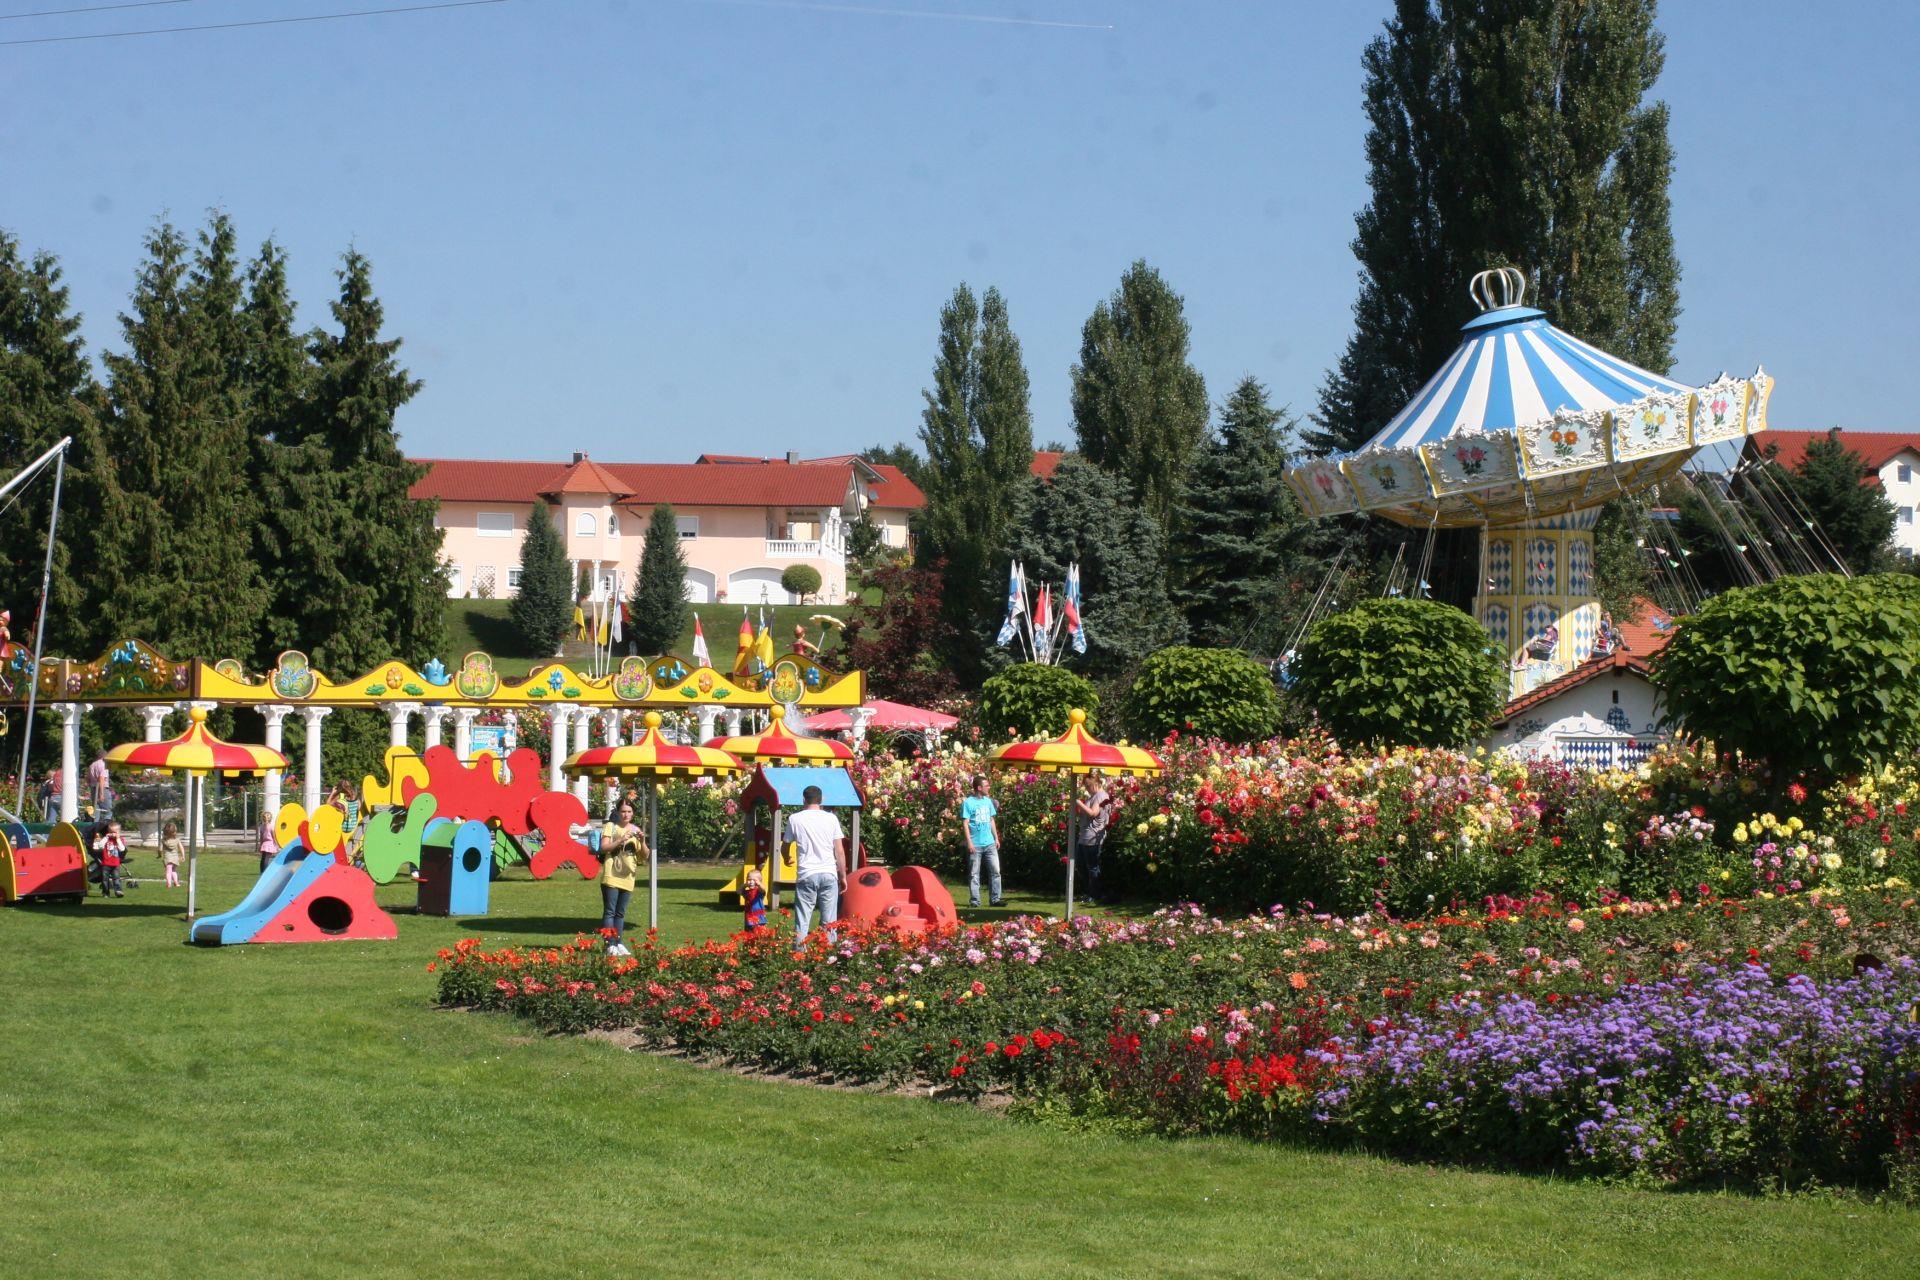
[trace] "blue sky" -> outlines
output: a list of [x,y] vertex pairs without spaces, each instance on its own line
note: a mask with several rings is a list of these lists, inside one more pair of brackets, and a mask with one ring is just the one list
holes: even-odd
[[[228,210],[248,243],[272,233],[290,250],[305,321],[322,320],[336,256],[350,242],[371,256],[390,322],[425,389],[400,420],[408,449],[419,454],[558,458],[579,447],[607,460],[687,460],[702,450],[833,452],[913,435],[933,357],[938,307],[959,280],[1002,288],[1032,374],[1036,438],[1072,439],[1066,379],[1086,314],[1135,256],[1151,260],[1187,298],[1196,361],[1216,402],[1246,372],[1302,412],[1345,339],[1356,274],[1348,243],[1364,191],[1359,57],[1388,6],[1351,0],[1141,2],[970,0],[511,0],[495,5],[336,22],[0,48],[0,225],[63,259],[92,347],[113,343],[144,232],[159,213],[194,224],[210,205]],[[1663,15],[1677,164],[1673,214],[1684,273],[1676,374],[1700,381],[1762,362],[1776,375],[1775,426],[1913,429],[1916,263],[1910,226],[1920,201],[1919,6],[1670,0]],[[406,0],[185,0],[116,12],[0,21],[0,40],[333,12]],[[11,0],[1,15],[100,0]],[[1070,24],[959,20],[938,13]]]

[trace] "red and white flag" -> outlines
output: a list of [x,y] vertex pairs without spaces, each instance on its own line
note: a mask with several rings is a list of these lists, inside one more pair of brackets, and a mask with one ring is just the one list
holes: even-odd
[[702,628],[699,616],[696,611],[694,615],[695,626],[692,647],[692,656],[698,666],[705,667],[711,667],[711,659],[706,640]]

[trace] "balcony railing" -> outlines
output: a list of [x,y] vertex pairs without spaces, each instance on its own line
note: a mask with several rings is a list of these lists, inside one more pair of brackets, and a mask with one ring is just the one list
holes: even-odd
[[1562,763],[1577,767],[1608,769],[1626,769],[1638,767],[1663,741],[1656,737],[1592,737],[1568,735],[1557,737],[1552,744],[1552,754]]
[[776,539],[768,538],[765,545],[765,555],[771,559],[785,558],[798,559],[828,559],[830,555],[821,540]]

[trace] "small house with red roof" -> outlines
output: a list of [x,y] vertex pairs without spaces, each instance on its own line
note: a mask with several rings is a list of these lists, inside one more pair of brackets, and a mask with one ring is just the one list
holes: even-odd
[[1657,692],[1648,675],[1649,661],[1671,638],[1674,620],[1650,601],[1641,600],[1636,620],[1615,625],[1618,638],[1612,652],[1592,657],[1556,679],[1538,685],[1510,701],[1490,727],[1484,746],[1518,756],[1550,758],[1576,765],[1606,768],[1635,766],[1665,737]]

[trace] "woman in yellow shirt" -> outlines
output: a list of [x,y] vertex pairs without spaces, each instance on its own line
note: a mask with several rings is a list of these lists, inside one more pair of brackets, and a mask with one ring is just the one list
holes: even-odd
[[600,885],[603,901],[603,913],[600,928],[607,941],[607,955],[622,956],[631,954],[623,941],[625,918],[640,861],[648,856],[646,837],[634,822],[634,807],[630,801],[621,801],[613,820],[605,824],[602,832]]

